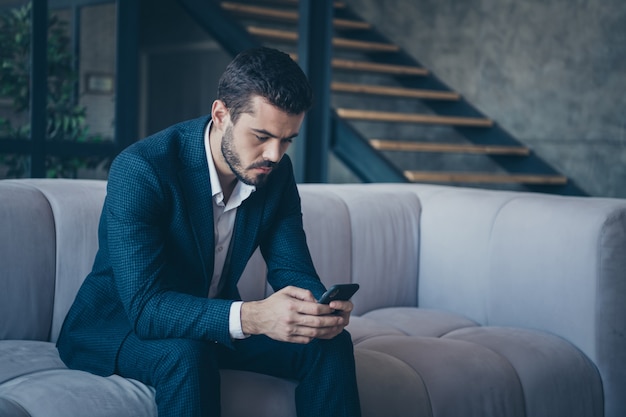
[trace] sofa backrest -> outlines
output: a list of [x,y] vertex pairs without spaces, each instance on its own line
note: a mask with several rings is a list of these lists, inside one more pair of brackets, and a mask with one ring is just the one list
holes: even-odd
[[50,331],[54,298],[55,266],[55,231],[52,213],[46,199],[40,191],[26,184],[16,182],[0,181],[0,339],[22,339],[47,340]]
[[[356,282],[362,286],[354,297],[355,314],[360,314],[377,308],[393,306],[417,306],[420,203],[415,193],[408,190],[393,191],[367,184],[300,184],[299,191],[302,202],[303,222],[308,244],[317,272],[326,286],[336,283]],[[272,292],[267,286],[263,293],[257,285],[264,280],[266,269],[258,250],[246,269],[239,285],[243,299],[260,299]]]
[[[106,192],[106,182],[95,180],[26,179],[0,181],[0,302],[0,339],[31,339],[56,341],[62,323],[82,282],[91,269],[97,249],[97,226]],[[300,185],[305,232],[316,269],[326,285],[345,282],[358,282],[363,286],[354,298],[356,315],[379,307],[417,304],[418,245],[420,204],[415,194],[408,191],[392,192],[363,185],[306,185]],[[265,263],[257,250],[247,267],[239,285],[243,299],[261,299],[271,292],[267,285]]]
[[105,194],[105,182],[93,180],[30,180],[0,180],[0,286],[6,286],[6,291],[0,291],[0,339],[30,339],[55,341],[65,316],[83,280],[90,270],[97,250],[97,226]]

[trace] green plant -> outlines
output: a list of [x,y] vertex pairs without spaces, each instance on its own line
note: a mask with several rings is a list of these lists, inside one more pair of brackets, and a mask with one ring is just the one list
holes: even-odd
[[[47,119],[46,140],[51,141],[74,141],[81,142],[102,140],[98,137],[89,136],[88,127],[85,122],[86,109],[76,103],[75,90],[77,74],[73,64],[74,58],[70,50],[70,40],[66,23],[51,13],[48,19],[47,66]],[[10,10],[0,15],[0,96],[11,101],[13,118],[0,118],[0,136],[15,139],[28,140],[30,133],[30,126],[23,115],[28,114],[30,97],[29,79],[30,75],[31,23],[31,3],[24,6]],[[90,158],[74,158],[46,157],[46,173],[48,177],[75,177],[77,169],[84,166],[92,166],[97,162]],[[22,155],[9,155],[0,160],[0,164],[4,163],[8,167],[7,176],[16,177],[24,176],[28,168],[27,158]]]

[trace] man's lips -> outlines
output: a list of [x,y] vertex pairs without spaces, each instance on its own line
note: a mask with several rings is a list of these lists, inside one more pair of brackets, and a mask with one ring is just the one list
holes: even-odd
[[272,162],[266,161],[268,162],[265,162],[254,164],[250,167],[250,169],[257,170],[261,172],[262,173],[267,174],[271,172],[273,168],[276,164]]

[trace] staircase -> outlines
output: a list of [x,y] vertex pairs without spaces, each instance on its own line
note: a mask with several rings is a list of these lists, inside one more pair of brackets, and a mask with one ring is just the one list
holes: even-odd
[[[334,6],[331,99],[332,134],[331,145],[332,152],[364,182],[417,182],[532,191],[571,195],[586,195],[573,181],[555,170],[496,123],[484,115],[415,60],[361,19],[344,2],[335,2]],[[226,1],[178,0],[227,51],[234,54],[244,49],[261,44],[275,47],[290,53],[297,60],[298,22],[298,0]]]

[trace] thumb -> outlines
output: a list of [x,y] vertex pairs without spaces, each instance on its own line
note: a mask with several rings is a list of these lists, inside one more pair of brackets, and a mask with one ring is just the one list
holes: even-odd
[[288,286],[279,291],[279,292],[283,294],[299,300],[313,302],[318,301],[315,299],[310,291],[305,289],[293,286]]

